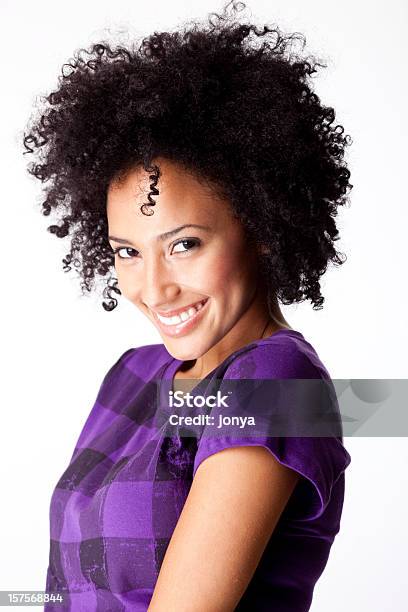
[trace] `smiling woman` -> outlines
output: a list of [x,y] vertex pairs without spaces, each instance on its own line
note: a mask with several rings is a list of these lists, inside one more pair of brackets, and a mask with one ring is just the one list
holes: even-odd
[[176,163],[162,158],[156,158],[155,165],[161,169],[160,192],[153,216],[144,215],[141,209],[149,184],[145,172],[139,168],[132,169],[119,181],[112,181],[107,192],[107,212],[109,239],[115,255],[115,265],[120,291],[152,321],[162,335],[168,351],[182,360],[195,360],[194,368],[184,370],[183,376],[202,378],[234,350],[265,333],[287,326],[277,306],[270,317],[265,292],[259,290],[260,282],[257,249],[252,245],[240,220],[234,216],[231,206]]
[[[131,348],[118,358],[105,377],[67,467],[53,490],[50,511],[50,553],[45,590],[63,593],[64,605],[46,604],[45,610],[221,612],[278,610],[282,612],[306,612],[310,608],[314,587],[324,569],[340,523],[344,494],[344,472],[351,461],[340,435],[312,437],[276,436],[272,419],[273,396],[266,397],[266,429],[261,431],[249,390],[262,386],[262,380],[315,379],[331,384],[329,374],[308,340],[285,321],[279,306],[309,299],[317,310],[323,303],[319,281],[329,263],[343,263],[333,244],[339,238],[334,219],[338,207],[346,202],[350,174],[342,157],[349,138],[335,121],[334,109],[323,106],[311,87],[310,78],[320,63],[293,50],[301,35],[284,35],[276,28],[240,24],[224,7],[223,15],[212,15],[208,25],[195,25],[184,31],[154,33],[133,49],[101,43],[80,51],[64,66],[58,89],[47,96],[37,118],[33,118],[24,139],[26,153],[38,156],[28,171],[47,185],[43,214],[59,213],[60,223],[48,226],[54,235],[70,238],[70,250],[63,261],[65,269],[77,268],[83,291],[90,291],[99,277],[106,279],[103,306],[108,312],[117,306],[120,294],[136,306],[159,332],[164,343]],[[232,400],[210,406],[209,399],[219,396],[219,385],[240,383]],[[184,408],[177,412],[170,399],[187,390],[192,393],[191,414]],[[233,3],[234,14],[243,5]],[[307,401],[306,386],[300,401]]]

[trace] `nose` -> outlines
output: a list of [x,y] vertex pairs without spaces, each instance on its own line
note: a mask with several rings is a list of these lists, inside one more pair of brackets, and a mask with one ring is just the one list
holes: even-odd
[[142,277],[141,293],[140,291],[141,298],[145,305],[154,310],[157,309],[166,308],[173,303],[180,290],[170,266],[159,256],[149,258],[145,257],[142,264],[143,268]]

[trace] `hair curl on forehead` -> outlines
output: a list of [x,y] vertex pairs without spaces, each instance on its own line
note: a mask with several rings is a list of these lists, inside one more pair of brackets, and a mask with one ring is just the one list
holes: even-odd
[[313,89],[312,76],[324,63],[304,53],[305,39],[300,33],[285,34],[276,26],[257,26],[238,19],[243,3],[227,2],[221,14],[211,13],[205,23],[192,22],[172,32],[156,32],[128,47],[103,41],[79,50],[63,65],[56,90],[43,97],[24,134],[25,153],[34,157],[27,170],[44,184],[43,214],[55,216],[48,230],[59,238],[69,237],[70,249],[63,261],[63,270],[77,269],[83,292],[92,290],[99,277],[105,281],[103,308],[114,309],[120,292],[114,275],[114,256],[108,241],[106,199],[110,183],[131,168],[141,166],[149,176],[150,190],[140,210],[152,216],[160,188],[160,169],[155,161],[159,157],[170,159],[217,188],[228,201],[259,249],[259,269],[266,284],[269,300],[276,298],[285,304],[310,300],[316,310],[324,303],[319,280],[331,262],[340,266],[346,259],[334,247],[339,236],[335,221],[339,206],[347,203],[350,173],[344,160],[345,149],[352,141],[335,122],[335,109],[323,105]]

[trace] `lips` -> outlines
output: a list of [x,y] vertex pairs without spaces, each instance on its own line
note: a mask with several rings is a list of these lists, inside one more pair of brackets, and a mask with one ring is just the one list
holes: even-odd
[[[173,337],[178,337],[183,336],[195,328],[206,312],[208,307],[209,297],[199,302],[195,302],[190,306],[187,309],[195,307],[198,303],[203,305],[198,309],[185,320],[180,320],[177,322],[169,323],[161,320],[155,311],[153,311],[155,320],[160,330],[166,335]],[[173,312],[186,312],[186,306],[184,309],[179,309]]]
[[172,310],[166,311],[162,311],[158,310],[152,311],[156,314],[158,314],[164,317],[169,317],[178,315],[182,312],[186,312],[189,308],[194,307],[201,303],[203,303],[209,298],[205,298],[203,299],[195,302],[180,308]]

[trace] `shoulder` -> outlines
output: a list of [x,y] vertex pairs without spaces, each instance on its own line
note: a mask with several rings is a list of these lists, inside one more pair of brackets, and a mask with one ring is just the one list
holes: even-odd
[[138,389],[160,376],[161,370],[171,357],[162,344],[152,344],[128,349],[120,355],[105,375],[101,384],[98,394],[97,399],[100,404],[107,406],[116,411],[127,404],[130,397],[134,397]]
[[106,376],[110,377],[114,375],[122,374],[126,373],[135,375],[146,380],[153,378],[166,363],[172,358],[163,344],[150,344],[128,349],[123,353],[119,357],[112,366]]
[[303,334],[294,330],[282,330],[269,337],[248,345],[234,355],[226,370],[224,377],[229,379],[250,378],[330,378],[329,374],[313,346],[304,338]]
[[117,362],[117,365],[147,380],[154,377],[165,364],[169,362],[171,356],[163,344],[149,344],[129,349],[123,353]]

